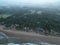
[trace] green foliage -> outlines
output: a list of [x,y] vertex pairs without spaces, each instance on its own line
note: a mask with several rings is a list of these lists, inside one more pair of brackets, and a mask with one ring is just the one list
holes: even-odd
[[[47,9],[49,10],[45,9],[47,10],[41,9],[25,9],[21,8],[23,9],[15,9],[14,13],[12,10],[13,14],[12,16],[8,15],[2,15],[4,16],[0,15],[0,19],[1,17],[0,21],[1,19],[2,20],[1,16],[2,17],[6,19],[2,19],[4,20],[0,22],[4,22],[4,24],[8,27],[12,25],[18,24],[20,26],[16,26],[16,28],[21,29],[19,28],[29,27],[31,29],[35,29],[36,27],[40,27],[44,29],[46,32],[46,30],[50,33],[52,28],[53,31],[60,32],[60,15],[56,15],[58,14],[55,12],[59,12],[55,10],[54,11]],[[34,10],[36,11],[32,14],[31,15],[31,11],[29,10]],[[42,11],[42,13],[40,14],[35,13],[38,11]]]

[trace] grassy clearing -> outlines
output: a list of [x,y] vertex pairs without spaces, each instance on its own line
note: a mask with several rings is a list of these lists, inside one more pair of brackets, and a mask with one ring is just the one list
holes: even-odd
[[6,18],[12,15],[6,14],[0,14],[0,18]]

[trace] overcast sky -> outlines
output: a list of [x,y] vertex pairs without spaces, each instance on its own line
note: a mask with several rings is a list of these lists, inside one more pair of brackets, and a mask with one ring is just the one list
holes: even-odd
[[40,5],[49,4],[53,4],[59,2],[60,2],[60,0],[0,0],[0,6],[1,4],[4,5],[18,5],[22,4],[31,5]]

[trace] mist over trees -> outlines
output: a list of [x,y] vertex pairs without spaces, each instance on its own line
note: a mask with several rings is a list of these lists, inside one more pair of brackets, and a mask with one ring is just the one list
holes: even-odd
[[[56,10],[54,9],[53,11],[52,9],[48,9],[48,8],[28,8],[28,7],[19,8],[19,7],[5,8],[4,6],[3,9],[0,9],[0,15],[4,14],[3,15],[6,15],[7,16],[7,15],[12,15],[5,18],[2,16],[0,17],[0,24],[5,25],[6,27],[11,27],[12,25],[15,26],[16,29],[22,29],[26,27],[28,27],[29,29],[33,29],[34,31],[37,31],[38,30],[38,28],[42,28],[44,31],[48,31],[50,34],[51,30],[55,31],[55,32],[60,32],[60,11],[59,10]],[[6,14],[8,14],[6,15]],[[36,29],[36,30],[35,30]]]

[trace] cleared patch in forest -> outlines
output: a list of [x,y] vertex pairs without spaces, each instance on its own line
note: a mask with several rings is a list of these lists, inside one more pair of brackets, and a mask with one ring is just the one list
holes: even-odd
[[8,14],[0,14],[0,18],[6,18],[12,15]]

